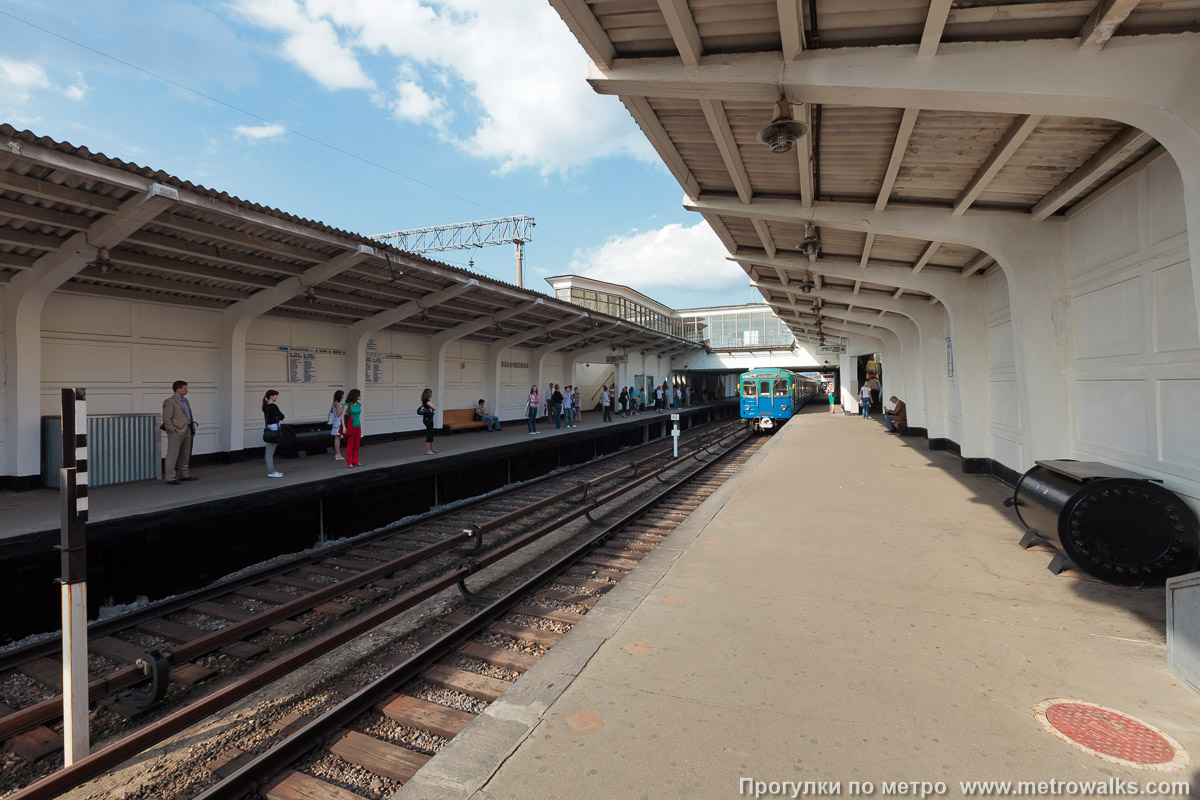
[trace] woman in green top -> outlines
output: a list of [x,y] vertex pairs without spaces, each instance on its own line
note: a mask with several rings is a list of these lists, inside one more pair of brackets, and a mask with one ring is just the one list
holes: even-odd
[[362,432],[361,425],[361,392],[357,389],[351,389],[346,396],[346,461],[348,467],[355,467],[360,465],[359,454]]

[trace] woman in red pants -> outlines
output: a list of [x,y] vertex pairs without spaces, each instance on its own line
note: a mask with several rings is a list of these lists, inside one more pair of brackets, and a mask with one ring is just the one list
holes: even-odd
[[362,432],[361,423],[361,391],[353,388],[346,396],[346,422],[345,426],[346,438],[346,461],[349,468],[360,466],[359,455]]

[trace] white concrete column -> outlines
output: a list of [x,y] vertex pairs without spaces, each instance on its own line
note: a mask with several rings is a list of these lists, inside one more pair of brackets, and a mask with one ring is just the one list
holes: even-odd
[[495,342],[489,345],[486,368],[487,387],[484,395],[493,414],[500,414],[500,369],[503,353],[531,339],[560,329],[573,323],[591,318],[588,313],[584,312],[577,316]]
[[378,331],[442,303],[460,296],[478,287],[479,283],[474,279],[469,279],[464,282],[371,316],[349,326],[345,334],[346,365],[344,387],[347,391],[352,388],[362,388],[365,375],[365,360],[367,356],[367,343]]
[[38,258],[30,268],[13,276],[3,291],[3,299],[5,423],[4,473],[16,477],[32,477],[40,475],[41,455],[41,408],[42,366],[41,321],[43,308],[49,295],[96,258],[100,248],[111,249],[154,218],[178,199],[178,190],[159,184],[150,184],[140,193],[121,204],[116,212],[101,217],[88,228],[69,237],[56,249]]
[[526,312],[544,303],[539,297],[532,302],[525,303],[471,322],[461,324],[436,335],[429,340],[427,368],[427,386],[433,390],[434,403],[438,408],[434,420],[434,428],[442,426],[443,412],[441,401],[444,391],[444,363],[446,351],[450,343],[470,334],[491,326],[497,323]]
[[223,312],[219,335],[219,364],[218,409],[214,412],[222,429],[219,439],[222,448],[228,452],[241,451],[245,445],[245,371],[247,336],[253,321],[268,311],[295,297],[302,295],[312,287],[352,267],[375,253],[374,249],[365,245],[358,245],[355,250],[348,251],[328,261],[309,268],[301,275],[286,279],[274,287],[260,290],[250,297],[233,304]]

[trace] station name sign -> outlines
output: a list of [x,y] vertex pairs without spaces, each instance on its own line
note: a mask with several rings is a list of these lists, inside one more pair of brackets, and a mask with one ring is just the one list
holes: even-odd
[[628,355],[608,355],[606,358],[606,364],[623,364],[628,363]]
[[838,345],[820,345],[817,349],[817,354],[844,354],[846,351],[844,346]]
[[525,362],[517,362],[505,361],[500,363],[503,368],[528,369],[530,366],[530,364]]

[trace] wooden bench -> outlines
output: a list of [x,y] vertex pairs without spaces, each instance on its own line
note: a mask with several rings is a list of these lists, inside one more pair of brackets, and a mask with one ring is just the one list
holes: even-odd
[[474,407],[464,409],[443,409],[443,427],[451,432],[462,430],[468,430],[486,428],[488,422],[476,420]]

